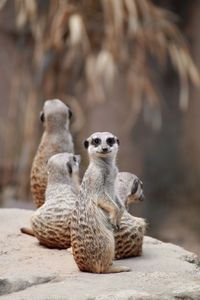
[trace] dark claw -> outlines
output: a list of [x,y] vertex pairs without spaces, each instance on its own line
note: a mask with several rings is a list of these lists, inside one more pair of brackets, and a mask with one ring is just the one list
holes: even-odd
[[116,225],[116,229],[119,230],[120,228],[120,226],[118,225]]

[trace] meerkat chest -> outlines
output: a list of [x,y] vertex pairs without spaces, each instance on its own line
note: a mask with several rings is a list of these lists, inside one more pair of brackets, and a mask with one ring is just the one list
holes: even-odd
[[115,183],[117,172],[116,168],[112,168],[108,169],[105,175],[104,182],[105,189],[108,194],[112,197],[114,197],[115,191]]

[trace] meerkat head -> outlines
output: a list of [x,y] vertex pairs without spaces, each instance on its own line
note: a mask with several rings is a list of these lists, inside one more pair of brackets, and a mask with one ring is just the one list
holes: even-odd
[[96,132],[91,135],[88,139],[84,141],[84,145],[88,152],[90,158],[97,158],[95,157],[104,158],[115,158],[117,154],[119,146],[119,142],[118,138],[111,133],[107,132]]
[[71,153],[59,153],[54,155],[49,159],[47,163],[47,167],[48,179],[49,179],[58,183],[61,182],[61,183],[66,182],[71,182],[77,183],[77,181],[79,177],[79,167],[81,158],[80,155],[75,155]]
[[144,200],[143,184],[141,180],[134,174],[127,172],[120,172],[117,177],[117,187],[119,192],[122,199],[124,198],[124,202],[127,209],[128,207],[128,205],[132,203],[137,203]]
[[40,113],[40,118],[42,122],[43,122],[46,129],[50,131],[63,128],[67,128],[69,127],[69,123],[71,119],[72,115],[72,113],[68,106],[64,104],[61,100],[57,99],[53,99],[51,100],[46,100],[44,104],[43,109]]

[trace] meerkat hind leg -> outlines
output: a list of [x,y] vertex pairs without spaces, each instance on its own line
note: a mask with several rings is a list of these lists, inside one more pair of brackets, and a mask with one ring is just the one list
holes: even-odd
[[132,270],[128,267],[122,266],[118,266],[111,264],[113,265],[110,265],[107,271],[104,272],[107,273],[114,273],[125,272],[129,272]]

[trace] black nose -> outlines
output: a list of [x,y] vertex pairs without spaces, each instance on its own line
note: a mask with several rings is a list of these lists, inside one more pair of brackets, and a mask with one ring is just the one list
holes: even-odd
[[108,148],[102,148],[103,152],[106,152],[104,153],[108,152]]

